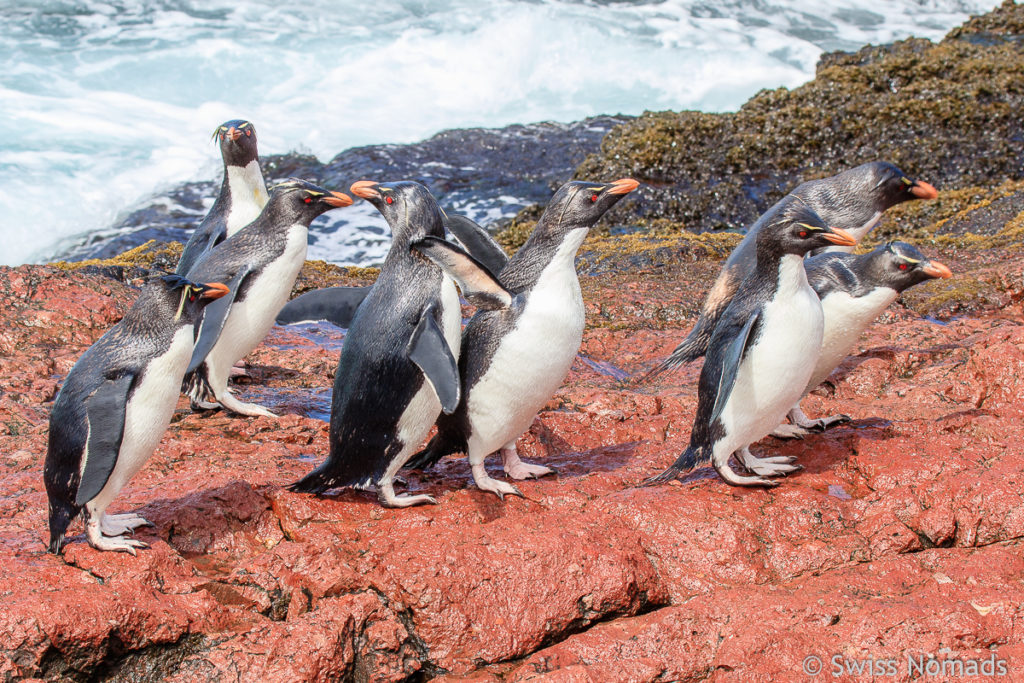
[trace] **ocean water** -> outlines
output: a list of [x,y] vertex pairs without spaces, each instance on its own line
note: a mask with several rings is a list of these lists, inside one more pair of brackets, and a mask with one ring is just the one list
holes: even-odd
[[[402,0],[387,3],[311,0],[298,4],[268,1],[71,0],[19,3],[0,0],[0,264],[48,260],[77,236],[104,228],[145,199],[183,181],[220,178],[220,157],[208,138],[216,125],[230,118],[248,118],[258,126],[262,154],[307,151],[325,161],[352,145],[413,142],[445,129],[543,121],[571,121],[594,115],[669,109],[734,110],[761,88],[798,85],[810,79],[820,52],[888,42],[911,35],[937,39],[971,15],[992,9],[999,0],[833,0],[451,0]],[[354,239],[381,240],[371,233]]]

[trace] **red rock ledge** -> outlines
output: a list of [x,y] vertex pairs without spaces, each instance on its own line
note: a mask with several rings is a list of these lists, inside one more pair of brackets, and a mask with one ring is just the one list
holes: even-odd
[[797,455],[806,468],[774,490],[731,489],[706,468],[666,487],[638,489],[633,485],[670,464],[685,445],[695,407],[698,363],[650,387],[625,387],[618,379],[668,352],[692,322],[705,287],[721,263],[705,261],[584,279],[590,327],[566,386],[553,398],[520,443],[522,455],[558,468],[559,475],[520,485],[527,498],[501,501],[472,487],[464,460],[448,458],[434,472],[409,476],[409,488],[437,496],[440,506],[383,510],[371,494],[347,491],[319,498],[282,490],[327,453],[325,413],[340,336],[329,328],[279,329],[250,357],[252,381],[238,390],[286,414],[280,421],[190,414],[184,399],[160,448],[111,508],[138,511],[156,524],[138,535],[153,546],[135,557],[89,549],[76,521],[63,559],[45,553],[46,501],[41,476],[49,410],[59,382],[85,348],[121,316],[134,297],[132,289],[96,274],[39,266],[0,269],[0,507],[3,568],[0,578],[0,679],[356,681],[447,680],[560,681],[807,680],[803,667],[818,657],[825,677],[864,660],[894,660],[900,678],[908,678],[908,656],[919,662],[1003,660],[1011,678],[1024,676],[1024,554],[1024,338],[1020,251],[987,250],[984,254],[942,254],[958,277],[926,286],[889,311],[831,378],[834,389],[820,389],[803,404],[809,415],[843,411],[855,421],[799,442],[763,441],[754,451]]

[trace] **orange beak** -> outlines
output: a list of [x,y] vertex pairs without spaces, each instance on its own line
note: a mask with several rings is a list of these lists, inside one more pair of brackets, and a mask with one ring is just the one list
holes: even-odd
[[239,130],[233,127],[231,127],[228,132],[228,135],[232,141],[237,141],[242,135],[242,131]]
[[323,198],[323,201],[334,207],[341,207],[350,206],[354,201],[346,194],[338,192],[331,192]]
[[611,184],[611,187],[608,191],[609,194],[618,195],[624,195],[636,189],[639,184],[636,180],[629,178],[624,178],[616,181]]
[[218,282],[208,283],[204,284],[204,290],[202,293],[202,298],[215,299],[219,298],[229,293],[229,288],[225,285]]
[[936,261],[929,261],[926,267],[922,268],[922,272],[934,278],[947,278],[952,277],[953,273],[946,265]]
[[938,192],[936,188],[925,181],[917,180],[910,188],[910,192],[916,197],[922,199],[934,199],[938,197]]
[[364,199],[378,199],[381,197],[381,193],[377,189],[378,183],[374,181],[365,181],[357,181],[351,185],[350,190],[353,194]]
[[829,226],[823,236],[829,241],[840,246],[855,246],[857,242],[857,239],[847,231],[834,227]]

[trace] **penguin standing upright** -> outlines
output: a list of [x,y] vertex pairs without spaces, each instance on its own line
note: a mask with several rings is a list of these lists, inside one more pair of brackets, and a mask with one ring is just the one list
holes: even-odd
[[541,476],[552,471],[545,467],[522,463],[516,451],[516,440],[530,427],[536,413],[561,385],[581,344],[585,318],[584,304],[573,259],[591,227],[611,207],[639,185],[636,180],[625,178],[609,184],[571,181],[557,191],[528,240],[508,262],[495,279],[466,252],[442,240],[430,237],[413,244],[455,278],[466,297],[480,309],[469,322],[463,335],[460,362],[463,394],[456,413],[438,418],[438,434],[410,466],[426,468],[448,453],[467,452],[476,486],[502,497],[507,494],[521,495],[516,486],[493,479],[485,471],[484,458],[500,448],[505,472],[514,479]]
[[[823,382],[847,355],[865,328],[887,308],[906,289],[930,279],[952,277],[952,272],[944,264],[927,258],[916,248],[904,242],[892,242],[878,247],[866,254],[856,255],[839,252],[827,252],[806,260],[805,267],[809,283],[821,299],[824,321],[823,338],[821,354],[801,398]],[[837,415],[813,420],[804,415],[798,401],[788,413],[790,424],[782,424],[771,434],[781,438],[801,437],[813,430],[820,431],[849,420],[849,416]]]
[[[894,165],[886,162],[869,162],[830,177],[804,182],[779,202],[786,202],[790,196],[798,197],[827,224],[845,230],[858,241],[873,228],[887,209],[903,202],[918,199],[935,199],[937,190],[926,182],[909,178]],[[648,374],[649,378],[703,356],[718,320],[735,294],[741,282],[754,270],[756,262],[756,238],[761,229],[775,220],[778,212],[778,203],[758,219],[729,257],[707,295],[696,325],[665,361],[658,365]],[[852,247],[830,246],[828,250],[850,251]]]
[[461,307],[454,283],[432,262],[410,246],[424,237],[444,238],[442,211],[424,186],[410,181],[383,183],[359,181],[351,186],[352,193],[371,202],[387,220],[392,232],[392,244],[377,279],[350,326],[335,375],[330,424],[330,454],[320,466],[290,487],[295,491],[319,493],[338,486],[376,487],[379,501],[390,508],[437,502],[428,495],[395,495],[393,477],[426,436],[441,410],[451,413],[459,403],[460,387],[456,357],[461,333]]
[[218,140],[224,165],[224,175],[220,192],[209,212],[187,241],[175,271],[178,275],[186,275],[196,262],[212,248],[254,220],[260,213],[268,201],[268,193],[258,161],[257,138],[254,127],[249,121],[233,120],[222,124],[214,131],[213,139]]
[[797,469],[787,457],[755,458],[749,451],[749,445],[771,433],[802,394],[821,352],[823,317],[821,303],[808,282],[802,259],[808,251],[831,244],[850,246],[856,243],[852,235],[842,230],[828,227],[800,198],[790,195],[782,201],[771,223],[765,223],[758,232],[755,269],[745,279],[721,317],[711,339],[699,381],[697,410],[688,448],[668,470],[644,483],[652,484],[670,480],[699,461],[710,460],[723,479],[734,485],[777,485],[759,475],[743,476],[733,471],[728,461],[735,452],[744,464],[766,476],[782,475]]
[[175,275],[150,280],[126,315],[81,356],[64,381],[51,411],[48,448],[44,469],[44,479],[49,501],[50,552],[60,553],[68,524],[84,510],[86,535],[90,545],[100,550],[118,550],[135,554],[135,549],[147,545],[123,535],[148,522],[136,514],[108,515],[105,509],[152,454],[169,422],[177,402],[180,384],[193,348],[193,327],[203,307],[229,290],[221,283],[200,284]]
[[273,325],[276,314],[287,300],[295,280],[305,260],[309,224],[317,217],[328,210],[350,205],[352,200],[347,194],[330,191],[303,180],[292,179],[274,187],[266,207],[254,221],[209,252],[189,272],[190,279],[213,280],[226,282],[231,292],[215,305],[206,309],[185,378],[184,389],[195,405],[205,408],[216,406],[204,401],[209,392],[222,407],[243,415],[276,417],[273,413],[259,405],[238,401],[227,388],[231,367],[257,346]]

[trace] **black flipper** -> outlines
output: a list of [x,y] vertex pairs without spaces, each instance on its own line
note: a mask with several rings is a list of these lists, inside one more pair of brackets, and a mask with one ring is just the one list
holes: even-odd
[[720,377],[714,407],[708,424],[712,424],[718,419],[730,396],[735,382],[740,363],[745,354],[752,337],[752,332],[760,316],[760,310],[756,310],[748,319],[739,333],[729,345],[722,359],[722,373]]
[[249,267],[241,269],[227,284],[229,292],[206,306],[203,312],[201,327],[186,374],[194,372],[205,359],[216,343],[222,331],[240,285],[249,272]]
[[508,262],[508,256],[502,248],[484,228],[467,217],[451,213],[447,218],[446,226],[466,251],[475,258],[494,275],[498,275]]
[[115,467],[123,437],[128,391],[134,379],[135,374],[126,374],[117,378],[104,381],[91,396],[84,400],[89,427],[88,439],[86,447],[87,458],[76,496],[75,505],[82,506],[97,496],[105,485]]
[[457,363],[445,337],[434,317],[434,306],[432,304],[424,310],[408,344],[407,351],[409,357],[420,369],[440,400],[443,412],[447,414],[453,413],[459,404],[461,393],[461,385]]
[[502,285],[486,267],[464,250],[440,238],[429,236],[415,242],[411,245],[444,270],[459,286],[464,297],[473,305],[485,310],[494,310],[510,307],[514,295]]
[[320,321],[326,321],[343,328],[349,328],[359,306],[371,290],[371,286],[363,287],[332,287],[315,290],[305,293],[286,303],[276,317],[277,324],[284,325]]

